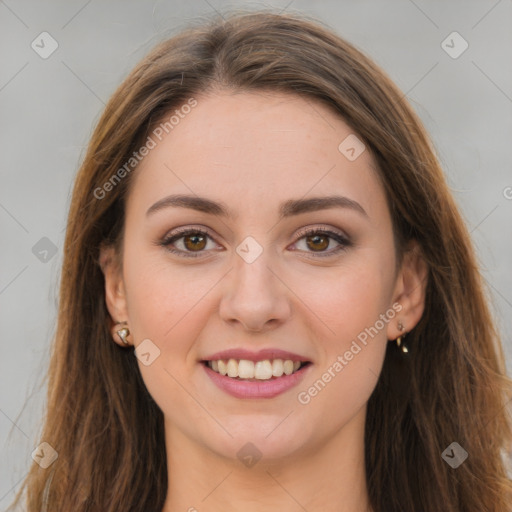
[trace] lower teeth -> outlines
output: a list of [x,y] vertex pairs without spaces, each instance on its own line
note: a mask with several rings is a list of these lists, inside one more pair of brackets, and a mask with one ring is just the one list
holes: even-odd
[[[229,377],[236,380],[245,381],[255,382],[257,381],[261,382],[265,381],[278,379],[279,377],[272,376],[271,378],[267,379],[246,378],[234,377]],[[286,376],[284,373],[282,376]]]
[[[278,379],[282,377],[290,376],[284,373],[279,377],[273,376],[267,379],[248,378],[232,377],[228,376],[230,375],[223,375],[232,379],[236,380],[254,382],[261,382]],[[291,376],[302,369],[302,366],[295,371],[290,374]],[[219,372],[216,372],[221,375]]]

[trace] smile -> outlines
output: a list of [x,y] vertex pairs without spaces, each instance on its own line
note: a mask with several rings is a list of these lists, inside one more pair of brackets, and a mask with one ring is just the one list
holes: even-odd
[[268,359],[257,361],[242,359],[238,360],[232,358],[227,360],[223,359],[216,360],[202,361],[207,374],[220,389],[237,398],[272,398],[284,392],[297,385],[311,365],[310,361],[294,361],[287,359]]
[[266,380],[292,374],[299,370],[302,365],[307,364],[306,362],[279,359],[255,361],[244,359],[237,360],[232,358],[228,360],[220,360],[207,361],[207,365],[214,371],[232,378],[247,379]]

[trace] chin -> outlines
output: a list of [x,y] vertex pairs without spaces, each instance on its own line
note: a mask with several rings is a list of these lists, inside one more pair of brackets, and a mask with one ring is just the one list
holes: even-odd
[[262,421],[261,415],[251,416],[244,419],[240,419],[230,425],[228,421],[223,423],[232,436],[218,434],[215,440],[210,437],[204,442],[212,451],[221,456],[231,459],[237,459],[243,462],[244,457],[248,455],[259,459],[263,462],[275,461],[298,455],[300,451],[307,450],[309,437],[303,427],[291,428],[291,424],[285,425],[293,415],[283,421],[286,415],[282,415],[278,418],[272,417]]

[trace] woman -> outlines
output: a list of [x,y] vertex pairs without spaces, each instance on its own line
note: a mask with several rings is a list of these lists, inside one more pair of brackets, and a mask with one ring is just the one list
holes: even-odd
[[111,98],[94,133],[75,184],[66,235],[57,332],[51,360],[47,416],[36,460],[25,482],[28,511],[194,511],[269,510],[505,512],[511,510],[512,485],[505,466],[512,434],[505,403],[510,390],[501,345],[487,306],[470,239],[422,125],[392,81],[362,53],[318,23],[296,16],[260,12],[235,15],[190,29],[160,44],[137,66]]

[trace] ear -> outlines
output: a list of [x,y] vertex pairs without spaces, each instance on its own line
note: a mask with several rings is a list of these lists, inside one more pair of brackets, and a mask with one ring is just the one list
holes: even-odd
[[[402,334],[409,332],[415,327],[421,318],[425,307],[425,299],[428,276],[428,266],[422,254],[421,248],[416,241],[411,241],[404,255],[401,267],[397,277],[393,296],[394,298],[393,303],[399,303],[403,308],[397,313],[396,317],[397,321],[392,323],[388,323],[387,334],[389,340],[395,339]],[[403,325],[405,331],[400,331],[398,327],[399,322]]]
[[126,321],[129,324],[124,282],[122,275],[121,266],[117,252],[113,246],[100,246],[99,264],[105,279],[105,299],[108,311],[111,317],[111,331],[115,342],[124,347],[126,346],[115,332],[114,326],[120,322]]

